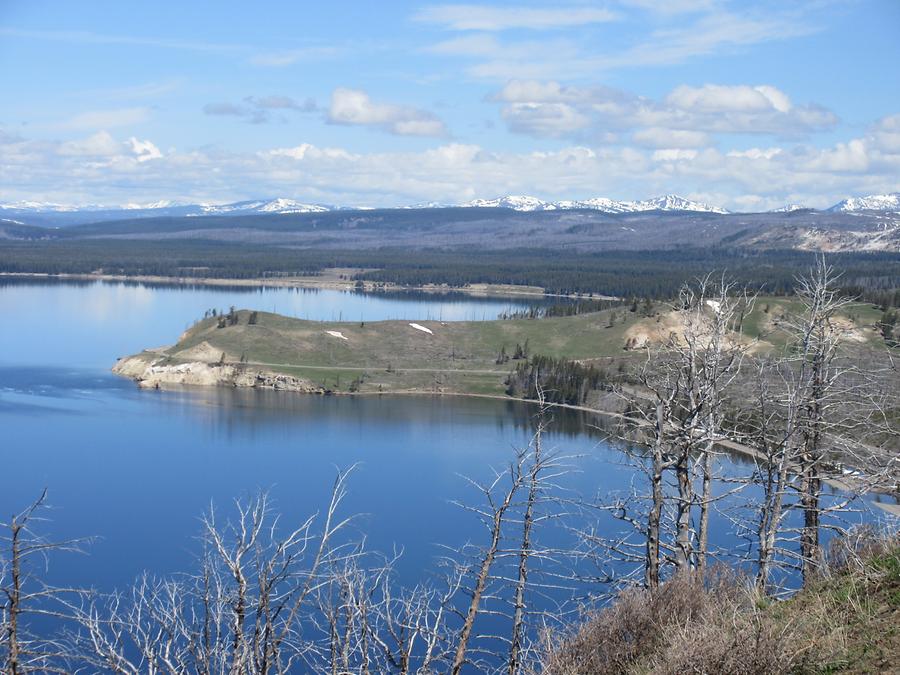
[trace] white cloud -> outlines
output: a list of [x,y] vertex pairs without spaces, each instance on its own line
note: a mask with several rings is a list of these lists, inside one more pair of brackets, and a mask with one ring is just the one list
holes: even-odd
[[782,148],[774,147],[764,149],[756,148],[752,148],[740,151],[734,150],[728,152],[726,156],[731,157],[754,159],[764,159],[769,160],[783,152]]
[[[219,151],[213,148],[164,152],[152,141],[132,137],[122,142],[107,134],[95,134],[81,140],[53,143],[0,134],[0,179],[6,199],[51,199],[58,202],[105,203],[146,202],[162,199],[224,201],[279,194],[328,203],[388,206],[434,200],[452,202],[499,194],[534,194],[553,199],[605,196],[621,199],[634,199],[672,191],[731,208],[747,208],[754,203],[769,208],[792,202],[825,207],[848,195],[890,192],[899,189],[900,153],[888,152],[869,135],[822,149],[801,145],[788,148],[766,147],[727,151],[713,147],[695,148],[586,147],[580,144],[537,152],[495,152],[474,144],[444,143],[423,151],[356,153],[340,147],[322,147],[306,143],[249,153]],[[873,129],[893,128],[891,119],[874,124]],[[35,185],[53,186],[43,192],[35,191]]]
[[[252,124],[263,124],[273,120],[272,111],[317,112],[319,109],[314,99],[308,98],[303,101],[298,101],[290,97],[279,95],[271,95],[259,98],[251,96],[245,97],[241,103],[221,102],[207,103],[202,109],[205,115],[235,117]],[[288,121],[284,116],[276,115],[273,119],[283,122]]]
[[817,153],[806,166],[815,170],[840,173],[853,172],[864,172],[869,169],[872,156],[872,151],[864,139],[854,139],[846,143],[839,143],[833,148]]
[[58,154],[72,156],[112,156],[121,152],[121,144],[116,141],[107,131],[100,131],[84,139],[68,141],[61,144],[58,150]]
[[537,136],[573,136],[579,139],[589,127],[597,134],[614,130],[636,130],[635,142],[654,147],[696,147],[708,144],[710,133],[734,133],[794,136],[830,129],[837,123],[836,115],[816,105],[794,106],[785,93],[769,85],[705,85],[701,87],[679,86],[661,100],[650,99],[631,93],[600,86],[588,87],[565,86],[554,81],[512,80],[490,99],[504,104],[500,113],[512,131]]
[[379,129],[397,135],[426,136],[434,137],[445,136],[447,132],[444,123],[430,112],[406,106],[374,102],[365,91],[345,88],[338,88],[333,91],[327,120],[334,124],[361,126]]
[[631,136],[635,143],[646,147],[661,148],[695,148],[707,146],[712,142],[707,133],[699,131],[668,129],[656,127],[651,127],[637,131]]
[[738,13],[715,9],[703,15],[695,22],[675,28],[664,28],[653,31],[641,42],[617,54],[610,55],[596,63],[597,67],[616,68],[654,65],[674,65],[695,57],[726,51],[733,51],[747,46],[808,35],[821,30],[809,16],[814,10],[814,3],[795,3],[780,11],[750,10]]
[[277,157],[285,157],[297,160],[320,160],[324,159],[335,160],[353,161],[359,157],[343,149],[337,148],[320,148],[308,143],[304,143],[298,146],[289,148],[278,148],[262,153],[262,156]]
[[511,103],[503,108],[501,113],[509,128],[514,132],[543,137],[561,137],[570,136],[590,126],[591,122],[590,118],[566,103]]
[[524,29],[543,30],[610,22],[618,18],[617,14],[605,8],[575,7],[557,7],[537,8],[522,6],[502,7],[468,4],[453,4],[428,7],[418,12],[414,17],[416,21],[440,25],[445,28],[460,31],[502,31],[512,29]]
[[683,160],[694,160],[698,155],[698,151],[691,149],[667,148],[654,151],[652,157],[654,161],[661,162],[671,162]]
[[879,120],[870,128],[869,132],[872,144],[887,153],[895,153],[900,154],[900,113],[895,115],[887,116]]
[[128,141],[131,150],[138,162],[142,162],[162,158],[162,153],[150,140],[140,140],[132,136]]
[[[429,49],[435,53],[463,58],[471,62],[467,69],[468,74],[474,77],[496,80],[531,78],[592,78],[604,71],[652,66],[670,67],[698,57],[721,53],[734,53],[753,45],[805,36],[822,30],[816,19],[817,2],[784,3],[776,9],[752,7],[733,12],[722,8],[722,3],[681,0],[673,3],[639,0],[638,4],[655,10],[651,26],[660,26],[649,31],[645,13],[630,17],[637,30],[623,31],[624,45],[615,39],[615,49],[604,50],[605,36],[595,35],[596,39],[585,41],[565,36],[542,41],[495,37],[504,27],[541,27],[541,21],[520,7],[491,9],[497,15],[480,13],[480,6],[455,5],[432,8],[416,15],[418,19],[429,18],[445,27],[461,31],[481,30],[442,42]],[[564,10],[548,10],[546,29],[556,13],[560,22],[567,18]],[[676,14],[682,14],[677,22],[665,20]]]
[[677,108],[708,113],[733,112],[768,112],[773,111],[785,113],[789,112],[792,106],[789,97],[772,86],[757,86],[753,87],[745,85],[729,86],[707,84],[701,87],[679,86],[666,97],[666,102]]

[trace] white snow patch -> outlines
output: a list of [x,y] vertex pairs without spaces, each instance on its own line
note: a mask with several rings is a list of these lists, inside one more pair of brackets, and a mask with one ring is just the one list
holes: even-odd
[[340,331],[327,330],[326,333],[334,337],[347,341],[349,339]]
[[409,323],[409,326],[417,330],[433,335],[433,331],[430,329],[417,323]]

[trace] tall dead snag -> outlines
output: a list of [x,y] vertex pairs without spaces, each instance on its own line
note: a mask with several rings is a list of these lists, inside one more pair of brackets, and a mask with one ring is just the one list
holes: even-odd
[[532,552],[532,531],[536,503],[539,497],[540,477],[542,465],[542,437],[544,429],[544,410],[542,405],[541,416],[533,441],[534,457],[526,479],[527,494],[522,523],[522,532],[521,545],[518,554],[518,566],[514,589],[512,631],[508,663],[508,675],[515,675],[519,670],[525,630],[525,594],[528,582],[529,558]]
[[40,637],[31,631],[31,619],[38,617],[55,621],[68,621],[71,617],[67,610],[70,600],[78,597],[83,592],[77,589],[51,587],[40,581],[36,574],[36,567],[46,567],[49,555],[59,552],[81,552],[80,546],[87,540],[50,541],[39,535],[33,527],[43,521],[40,512],[47,508],[45,489],[38,499],[23,511],[13,516],[8,523],[0,523],[5,532],[0,538],[3,548],[0,559],[0,657],[2,671],[11,675],[23,675],[27,673],[70,673],[77,655],[63,641],[50,637]]
[[752,376],[754,400],[751,404],[751,414],[743,440],[761,454],[756,461],[756,481],[761,488],[762,496],[756,507],[756,586],[761,593],[767,592],[777,552],[778,537],[782,530],[787,512],[785,504],[789,497],[789,482],[797,426],[795,397],[797,389],[786,386],[793,379],[784,375],[791,372],[779,359],[763,359],[755,361]]
[[[707,277],[694,286],[684,286],[674,309],[675,327],[663,345],[648,345],[646,362],[638,377],[639,386],[627,392],[630,409],[635,412],[640,434],[649,450],[648,478],[650,485],[645,526],[646,552],[644,564],[644,582],[647,587],[656,587],[660,580],[661,521],[666,500],[673,502],[674,530],[669,547],[674,565],[680,570],[705,567],[708,550],[709,514],[712,501],[713,461],[716,445],[726,438],[723,426],[728,392],[738,375],[748,345],[739,336],[741,319],[753,301],[724,280],[714,284]],[[666,475],[674,476],[674,488],[670,496],[665,493]]]
[[[768,394],[760,398],[758,421],[761,431],[760,444],[772,465],[765,476],[765,496],[759,524],[760,564],[758,583],[763,588],[768,582],[779,535],[794,534],[799,540],[799,552],[785,554],[798,556],[804,584],[808,584],[818,573],[822,564],[821,537],[823,515],[845,509],[849,499],[879,485],[892,468],[892,453],[885,451],[884,441],[897,432],[886,412],[896,394],[896,373],[880,372],[890,370],[890,356],[856,346],[864,355],[854,357],[846,348],[861,341],[847,315],[853,302],[839,292],[835,273],[822,256],[807,275],[797,280],[797,295],[802,307],[781,317],[776,326],[787,336],[786,351],[779,359],[771,359],[761,380]],[[843,489],[844,495],[836,498],[836,504],[822,506],[823,482],[832,480]],[[802,526],[788,534],[784,527],[784,508],[802,512]],[[797,500],[787,500],[789,490]]]
[[463,505],[463,507],[478,514],[488,529],[489,535],[488,544],[481,550],[470,591],[470,601],[465,613],[462,626],[457,639],[450,671],[454,675],[458,675],[467,661],[467,652],[477,616],[481,610],[482,599],[491,576],[492,569],[500,549],[501,541],[507,521],[507,515],[525,479],[523,468],[525,457],[525,451],[519,451],[514,461],[506,471],[496,474],[494,480],[488,484],[480,484],[470,481],[483,495],[486,506],[476,507]]
[[536,535],[535,528],[547,519],[560,515],[558,507],[559,487],[556,480],[567,472],[566,459],[553,450],[544,447],[544,434],[552,422],[549,406],[546,402],[542,388],[536,383],[540,408],[536,418],[536,427],[526,455],[523,482],[524,497],[521,506],[521,531],[518,549],[511,551],[516,563],[516,570],[512,582],[512,623],[507,668],[508,675],[515,675],[523,670],[525,664],[528,608],[528,593],[535,587],[542,587],[541,583],[535,583],[532,567],[534,562],[547,560],[552,556],[546,549],[536,546]]
[[819,536],[820,518],[820,502],[824,453],[823,436],[827,428],[835,428],[837,419],[825,417],[826,412],[839,413],[834,408],[844,393],[840,384],[840,369],[836,367],[836,359],[845,332],[836,322],[836,313],[850,301],[839,295],[835,287],[833,270],[820,258],[816,267],[809,276],[800,280],[798,295],[805,307],[795,326],[799,339],[798,351],[800,392],[798,416],[800,433],[800,449],[798,464],[801,480],[801,506],[804,521],[800,539],[800,550],[805,585],[819,568],[821,556]]

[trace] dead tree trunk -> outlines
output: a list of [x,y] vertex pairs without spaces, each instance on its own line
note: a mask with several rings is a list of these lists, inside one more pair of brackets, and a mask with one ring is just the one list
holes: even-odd
[[664,450],[664,432],[665,418],[662,401],[656,404],[656,421],[655,440],[652,450],[652,464],[650,473],[651,491],[651,501],[648,513],[646,544],[645,579],[645,586],[652,589],[658,587],[660,580],[660,528],[664,496],[663,492]]
[[475,578],[470,601],[458,639],[450,671],[452,675],[458,675],[466,661],[466,654],[476,619],[480,609],[482,598],[490,576],[500,545],[505,517],[522,482],[521,456],[517,465],[510,467],[508,474],[511,480],[511,484],[500,502],[496,503],[492,495],[492,490],[503,476],[499,476],[493,484],[483,488],[491,511],[489,524],[490,536],[489,544],[484,551]]
[[545,411],[542,392],[539,391],[541,402],[541,410],[537,428],[533,441],[532,461],[528,476],[528,491],[523,518],[521,547],[519,553],[518,575],[515,585],[512,633],[508,663],[508,675],[516,675],[521,665],[521,654],[524,638],[525,593],[528,581],[528,566],[531,553],[531,540],[535,506],[539,496],[540,474],[543,467],[543,453],[542,444],[545,421]]

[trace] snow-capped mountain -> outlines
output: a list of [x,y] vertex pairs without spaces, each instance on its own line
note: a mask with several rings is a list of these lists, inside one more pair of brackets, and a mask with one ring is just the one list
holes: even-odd
[[457,205],[442,202],[432,201],[424,202],[398,207],[402,209],[434,209],[453,208]]
[[557,202],[558,208],[567,210],[576,209],[580,209],[595,210],[610,213],[619,213],[626,212],[630,210],[627,206],[628,202],[618,202],[605,197],[582,200],[565,200]]
[[525,212],[536,211],[555,210],[559,207],[551,202],[546,202],[535,197],[527,196],[510,195],[493,199],[475,199],[460,206],[467,207],[498,208],[506,208]]
[[801,205],[795,204],[790,204],[768,211],[770,213],[789,213],[802,210],[806,210],[810,207],[805,207]]
[[198,205],[202,212],[195,215],[245,214],[254,213],[274,213],[278,214],[326,212],[332,210],[331,207],[315,204],[302,203],[291,199],[281,198],[277,198],[269,200],[252,200],[219,205],[211,204]]
[[95,205],[66,205],[49,202],[27,201],[0,203],[0,210],[26,212],[46,212],[63,213],[81,211],[92,211],[101,210],[106,207]]
[[828,211],[837,212],[851,212],[867,210],[882,211],[896,211],[900,212],[900,191],[896,193],[858,197],[852,197],[841,201],[828,209]]
[[120,208],[124,210],[143,210],[166,209],[185,207],[189,207],[193,205],[187,202],[181,202],[170,200],[160,200],[144,204],[138,203],[128,203],[120,207],[97,207],[98,210],[105,210],[110,209],[114,210]]
[[566,200],[554,202],[547,202],[531,196],[510,196],[493,199],[476,199],[461,206],[468,207],[485,207],[508,208],[520,211],[542,211],[583,209],[594,210],[610,213],[631,213],[653,211],[682,212],[700,212],[724,214],[729,212],[723,209],[673,195],[666,195],[640,201],[616,201],[606,198],[595,198],[583,200]]
[[330,211],[332,207],[316,204],[303,203],[292,199],[276,198],[264,200],[250,200],[225,204],[192,203],[170,200],[163,200],[147,203],[129,203],[119,206],[90,205],[74,206],[32,201],[0,203],[0,217],[11,216],[16,220],[43,226],[66,226],[86,223],[141,218],[166,217],[194,217],[212,215],[291,214],[304,213],[318,213]]
[[707,204],[686,199],[676,195],[665,195],[646,200],[635,202],[624,202],[632,206],[631,211],[681,211],[702,212],[724,214],[728,213],[728,211],[719,207],[712,206]]

